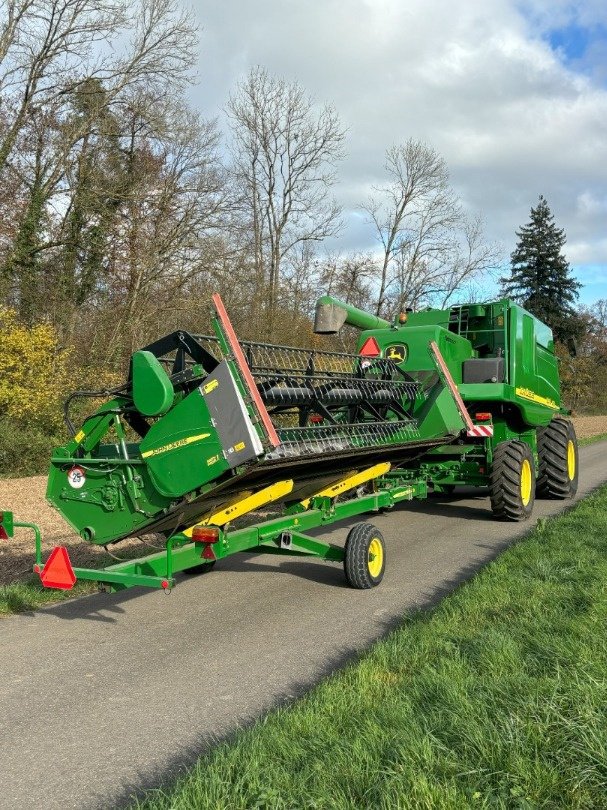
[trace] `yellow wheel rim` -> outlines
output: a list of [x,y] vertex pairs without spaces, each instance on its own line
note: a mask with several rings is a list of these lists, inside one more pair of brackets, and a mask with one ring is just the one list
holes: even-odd
[[384,554],[383,547],[379,539],[373,538],[369,546],[368,567],[370,575],[375,578],[380,575],[383,565]]
[[528,505],[531,499],[532,483],[532,470],[528,459],[524,459],[522,464],[520,486],[521,499],[524,506]]
[[568,476],[571,481],[575,478],[576,469],[575,446],[573,440],[569,440],[567,447],[567,462]]

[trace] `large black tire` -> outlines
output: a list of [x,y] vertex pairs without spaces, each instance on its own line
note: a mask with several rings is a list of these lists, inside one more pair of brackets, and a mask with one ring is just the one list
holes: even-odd
[[491,508],[495,517],[502,520],[519,522],[528,519],[532,513],[535,497],[535,467],[532,453],[528,445],[522,441],[512,440],[498,444],[494,452],[490,480],[490,492]]
[[537,429],[537,439],[539,463],[537,486],[537,497],[552,499],[565,499],[573,497],[576,493],[578,488],[578,474],[579,460],[577,440],[573,424],[569,421],[560,417],[554,417],[548,426]]
[[386,559],[385,545],[383,537],[379,531],[372,523],[361,523],[354,526],[348,534],[345,547],[344,569],[346,578],[350,586],[359,589],[367,589],[377,586],[382,580],[384,575]]

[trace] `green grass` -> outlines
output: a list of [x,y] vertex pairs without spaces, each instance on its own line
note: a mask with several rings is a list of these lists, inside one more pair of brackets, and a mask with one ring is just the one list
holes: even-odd
[[607,439],[607,433],[603,433],[595,436],[578,439],[578,443],[580,446],[584,446],[600,441]]
[[405,619],[401,627],[376,645],[355,664],[334,675],[289,708],[277,710],[206,755],[176,786],[147,794],[136,806],[148,810],[291,808],[529,808],[607,808],[607,506],[607,486],[564,515],[541,522],[534,531],[431,610]]
[[55,603],[62,601],[69,597],[81,596],[96,591],[96,584],[89,582],[77,582],[72,591],[64,591],[44,588],[41,584],[38,576],[33,575],[28,581],[8,584],[0,587],[0,616],[31,611]]

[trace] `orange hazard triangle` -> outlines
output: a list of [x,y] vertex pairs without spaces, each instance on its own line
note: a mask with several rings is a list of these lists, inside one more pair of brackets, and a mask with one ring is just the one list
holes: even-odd
[[77,580],[66,548],[62,546],[56,546],[52,551],[40,575],[41,581],[44,587],[60,589],[71,589]]
[[369,337],[364,343],[359,351],[360,356],[376,357],[380,355],[380,348],[377,342],[374,337]]

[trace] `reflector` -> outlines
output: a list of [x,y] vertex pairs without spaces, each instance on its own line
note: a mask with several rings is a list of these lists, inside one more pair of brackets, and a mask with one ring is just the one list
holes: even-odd
[[359,351],[359,356],[375,357],[379,356],[381,353],[380,347],[374,337],[369,337],[364,343]]
[[44,587],[63,589],[71,589],[77,580],[66,548],[62,546],[56,546],[52,551],[40,575],[41,581]]

